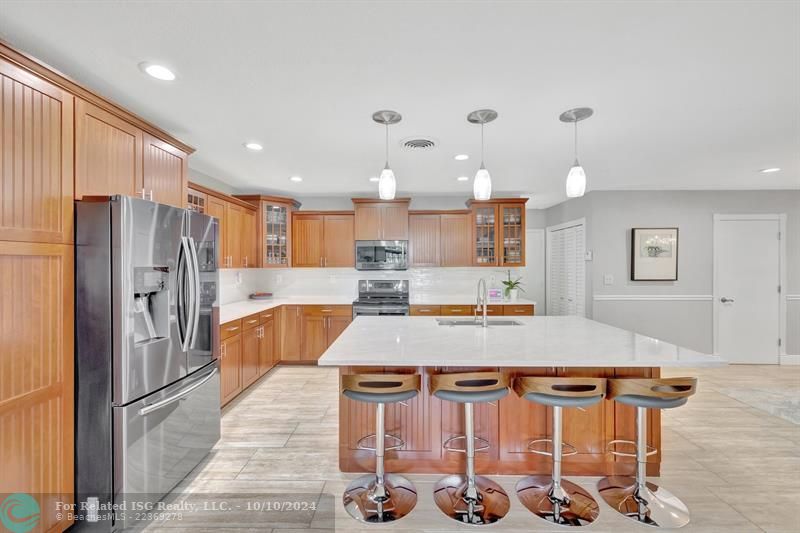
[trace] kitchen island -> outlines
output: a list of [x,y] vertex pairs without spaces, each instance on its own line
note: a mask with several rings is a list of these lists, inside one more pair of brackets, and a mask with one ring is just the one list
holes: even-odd
[[[390,472],[445,473],[463,471],[464,454],[444,451],[441,444],[453,435],[463,434],[463,407],[437,399],[428,392],[431,374],[480,370],[499,370],[512,378],[522,376],[659,377],[661,367],[692,367],[724,365],[722,359],[580,317],[514,317],[518,325],[480,327],[473,325],[442,326],[435,317],[358,317],[319,359],[319,366],[338,366],[341,374],[368,373],[418,373],[423,377],[420,394],[405,404],[386,405],[386,431],[406,441],[403,448],[386,452],[386,469]],[[514,474],[549,473],[550,459],[527,451],[528,441],[551,436],[549,408],[519,398],[512,392],[495,404],[475,404],[475,434],[489,441],[491,448],[475,458],[478,473]],[[597,475],[632,474],[636,465],[632,460],[607,453],[606,444],[613,439],[634,439],[635,408],[604,400],[588,409],[564,409],[564,440],[576,447],[578,454],[563,458],[565,475]],[[374,406],[347,399],[340,394],[339,462],[342,472],[364,472],[374,469],[374,453],[356,447],[357,440],[374,431]],[[652,409],[648,414],[649,444],[660,449],[660,413]],[[661,452],[648,457],[648,475],[659,475]]]

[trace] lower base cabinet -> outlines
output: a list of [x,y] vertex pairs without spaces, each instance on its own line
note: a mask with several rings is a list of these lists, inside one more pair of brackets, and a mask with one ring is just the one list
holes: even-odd
[[316,361],[352,321],[352,305],[337,305],[325,306],[309,305],[303,307],[301,329],[301,361]]
[[242,339],[240,333],[226,339],[222,340],[220,352],[220,366],[221,382],[220,386],[221,396],[221,404],[223,405],[227,403],[239,394],[243,389],[241,377],[242,353]]

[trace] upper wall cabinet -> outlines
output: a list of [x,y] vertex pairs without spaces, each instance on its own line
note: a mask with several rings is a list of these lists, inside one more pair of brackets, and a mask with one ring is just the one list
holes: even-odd
[[355,226],[355,240],[409,240],[409,227],[408,212],[410,199],[406,198],[386,201],[371,199],[354,198]]
[[256,214],[257,224],[256,244],[260,267],[269,268],[284,268],[290,266],[292,243],[292,214],[301,204],[292,198],[260,195],[236,195],[236,197],[253,205],[257,208]]
[[144,132],[143,137],[144,150],[143,157],[143,188],[146,192],[147,197],[157,202],[177,206],[183,206],[183,201],[186,195],[187,183],[187,165],[188,155],[181,150]]
[[354,267],[354,215],[346,212],[297,212],[292,217],[293,233],[292,265],[298,267]]
[[472,266],[471,251],[471,211],[467,210],[457,211],[409,211],[409,252],[411,266],[424,267],[445,267]]
[[12,64],[0,59],[0,152],[0,240],[59,243],[70,243],[73,239],[73,111],[74,99],[72,95]]
[[509,198],[484,201],[471,200],[466,203],[472,211],[473,225],[473,265],[478,266],[499,266],[518,267],[525,266],[525,203],[528,199],[522,198]]
[[143,187],[142,176],[143,132],[138,128],[110,113],[88,102],[77,99],[75,113],[76,150],[75,155],[76,170],[75,181],[75,198],[80,199],[84,196],[120,194],[129,196],[142,195]]

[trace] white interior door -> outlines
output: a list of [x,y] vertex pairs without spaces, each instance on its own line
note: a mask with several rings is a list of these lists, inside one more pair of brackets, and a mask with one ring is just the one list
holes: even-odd
[[715,352],[731,363],[778,364],[780,352],[781,295],[779,291],[781,280],[781,219],[777,216],[762,219],[728,216],[716,216],[714,227],[714,284],[716,335]]
[[581,220],[547,228],[547,315],[572,315],[585,316],[585,265],[584,261],[585,243],[585,234],[583,221]]

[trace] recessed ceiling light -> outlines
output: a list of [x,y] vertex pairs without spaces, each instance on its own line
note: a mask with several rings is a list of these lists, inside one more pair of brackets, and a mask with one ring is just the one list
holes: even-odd
[[765,168],[760,170],[761,173],[772,173],[777,172],[781,170],[781,168],[777,167],[771,167],[769,168]]
[[244,142],[244,147],[252,151],[259,151],[263,150],[263,146],[260,144],[256,142],[246,142],[245,144]]
[[290,181],[295,182],[302,182],[303,180],[303,178],[299,176],[291,176],[289,179]]
[[467,181],[469,181],[470,178],[467,176],[460,176],[456,178],[457,180],[462,182]]
[[460,161],[468,160],[469,159],[469,155],[465,154],[459,154],[455,156],[454,155],[454,159]]
[[145,62],[139,64],[140,69],[152,77],[164,81],[172,81],[176,79],[175,74],[168,68],[162,65]]
[[379,182],[379,177],[373,176],[374,177],[370,177],[369,180],[371,182]]

